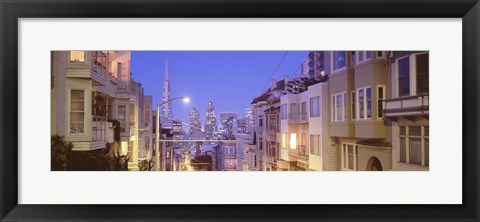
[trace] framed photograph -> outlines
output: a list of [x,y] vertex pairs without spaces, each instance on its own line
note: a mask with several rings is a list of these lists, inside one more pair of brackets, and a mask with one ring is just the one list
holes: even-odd
[[363,2],[341,1],[190,1],[38,1],[1,1],[1,15],[0,135],[1,152],[0,221],[100,221],[109,220],[210,221],[259,220],[282,221],[434,221],[438,220],[471,221],[479,220],[478,84],[480,6],[477,1],[385,1]]

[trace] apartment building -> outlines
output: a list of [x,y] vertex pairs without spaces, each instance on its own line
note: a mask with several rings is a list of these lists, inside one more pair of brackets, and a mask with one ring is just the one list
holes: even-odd
[[[52,69],[53,83],[51,89],[51,134],[64,136],[66,141],[74,143],[73,151],[82,151],[87,152],[106,148],[106,144],[116,142],[124,155],[129,155],[129,169],[134,170],[138,169],[138,149],[139,145],[138,130],[138,123],[143,120],[139,114],[142,108],[140,103],[143,98],[143,90],[140,84],[131,79],[130,68],[130,52],[126,51],[57,51],[52,53]],[[119,127],[118,134],[114,135],[114,126],[117,122]]]
[[330,90],[330,134],[338,151],[338,170],[368,171],[373,170],[392,170],[392,155],[391,130],[384,124],[383,107],[383,101],[386,97],[387,87],[387,76],[388,65],[386,61],[386,52],[382,51],[334,51],[325,53],[325,73],[329,76]]
[[415,171],[429,170],[429,51],[393,51],[386,54],[386,61],[389,66],[387,77],[388,81],[386,93],[386,99],[383,103],[384,117],[391,130],[392,136],[392,156],[393,170],[417,170]]
[[249,166],[251,170],[271,171],[275,171],[278,169],[277,162],[279,159],[279,143],[280,143],[278,135],[280,131],[280,97],[286,93],[285,88],[289,76],[285,75],[282,80],[271,79],[271,86],[259,96],[255,98],[251,103],[255,114],[254,118],[254,138],[256,146],[251,146],[248,150],[250,157],[251,164]]
[[309,76],[298,76],[291,79],[286,85],[287,94],[280,97],[280,120],[281,124],[280,131],[280,169],[285,170],[303,171],[312,170],[332,170],[336,169],[336,150],[330,146],[329,127],[328,121],[329,115],[329,110],[325,108],[329,103],[329,90],[328,77],[321,76],[317,78],[313,78]]

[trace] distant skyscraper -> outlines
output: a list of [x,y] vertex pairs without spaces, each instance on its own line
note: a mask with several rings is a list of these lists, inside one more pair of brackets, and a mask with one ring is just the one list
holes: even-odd
[[245,110],[245,133],[251,133],[253,132],[254,120],[254,115],[253,110],[252,108],[248,108],[246,109]]
[[[173,122],[173,118],[172,111],[171,102],[169,102],[161,106],[162,109],[160,115],[161,113],[162,124],[162,128],[172,128]],[[163,88],[162,103],[166,103],[165,102],[170,100],[171,98],[170,86],[169,82],[169,78],[168,61],[166,61],[165,64],[164,81]]]
[[196,109],[196,107],[193,107],[189,114],[189,135],[191,136],[195,134],[197,130],[201,132],[201,123],[199,115],[199,113]]
[[211,101],[209,101],[206,110],[206,120],[204,128],[206,136],[206,139],[209,140],[213,139],[215,129],[216,129],[217,124],[215,112],[213,104]]
[[220,115],[220,120],[224,130],[225,130],[224,136],[227,138],[231,138],[236,129],[234,127],[236,124],[237,113],[233,112],[221,112]]

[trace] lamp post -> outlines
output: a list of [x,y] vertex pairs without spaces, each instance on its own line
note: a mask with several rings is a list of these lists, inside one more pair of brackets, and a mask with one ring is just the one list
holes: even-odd
[[161,161],[160,154],[160,135],[160,107],[172,101],[177,99],[181,99],[186,103],[190,102],[188,97],[181,96],[183,97],[176,97],[166,101],[160,104],[157,104],[156,109],[156,125],[155,136],[156,140],[155,147],[156,147],[155,152],[156,159],[155,163],[155,167],[156,171],[159,171],[160,169],[160,159]]

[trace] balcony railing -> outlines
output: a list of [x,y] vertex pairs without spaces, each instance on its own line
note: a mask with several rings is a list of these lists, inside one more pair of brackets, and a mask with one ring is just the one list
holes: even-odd
[[92,141],[105,141],[106,139],[106,132],[107,124],[106,117],[98,116],[92,116]]
[[429,94],[422,94],[420,95],[402,97],[385,100],[383,102],[383,110],[385,117],[395,117],[407,115],[407,116],[424,115],[428,115],[429,111]]
[[307,113],[305,112],[303,113],[290,113],[289,116],[289,123],[308,123]]
[[291,149],[289,150],[289,154],[300,157],[308,158],[309,154],[309,153],[308,149],[306,145],[299,145],[298,144],[297,149]]

